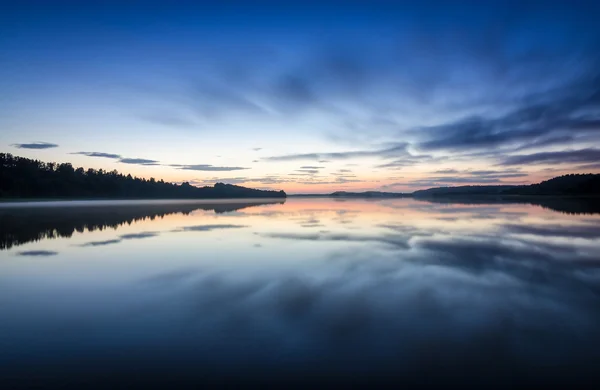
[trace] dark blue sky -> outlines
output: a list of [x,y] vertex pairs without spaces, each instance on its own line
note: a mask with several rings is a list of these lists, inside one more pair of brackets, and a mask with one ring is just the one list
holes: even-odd
[[283,188],[289,191],[318,192],[333,189],[367,189],[406,190],[436,185],[485,184],[531,182],[568,172],[600,172],[600,29],[597,22],[600,2],[561,2],[449,2],[306,1],[236,2],[18,1],[0,11],[0,147],[15,154],[174,180],[208,184],[217,179],[257,187]]

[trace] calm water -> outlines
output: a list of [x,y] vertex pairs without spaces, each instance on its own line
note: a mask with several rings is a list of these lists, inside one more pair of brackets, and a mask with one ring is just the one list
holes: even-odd
[[396,380],[420,384],[453,383],[555,383],[560,380],[589,384],[598,379],[597,367],[600,361],[600,213],[561,213],[566,208],[504,203],[432,203],[407,199],[370,201],[291,198],[282,202],[85,202],[0,205],[0,386],[126,383],[141,384],[175,380],[185,384],[216,380]]

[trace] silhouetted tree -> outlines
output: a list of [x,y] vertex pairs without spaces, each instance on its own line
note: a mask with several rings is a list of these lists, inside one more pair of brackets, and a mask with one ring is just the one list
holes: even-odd
[[600,195],[600,174],[568,174],[562,176],[556,177],[540,183],[526,186],[519,186],[503,192],[507,194],[530,195]]
[[148,180],[121,174],[115,170],[108,172],[102,169],[96,170],[92,169],[74,168],[70,163],[56,164],[0,153],[0,197],[5,198],[182,198],[278,198],[287,196],[284,191],[266,191],[251,189],[239,186],[218,183],[213,187],[196,187],[186,183],[179,185],[152,178]]

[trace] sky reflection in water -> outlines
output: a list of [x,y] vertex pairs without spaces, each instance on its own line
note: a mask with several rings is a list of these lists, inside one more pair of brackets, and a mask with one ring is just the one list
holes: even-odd
[[600,214],[567,214],[528,204],[466,204],[434,203],[405,199],[372,201],[360,200],[289,199],[285,202],[136,203],[114,206],[93,203],[71,207],[0,207],[0,362],[2,381],[10,385],[66,379],[68,383],[101,383],[105,380],[155,381],[159,379],[199,380],[218,379],[379,379],[420,383],[542,382],[598,380],[595,369],[600,349]]

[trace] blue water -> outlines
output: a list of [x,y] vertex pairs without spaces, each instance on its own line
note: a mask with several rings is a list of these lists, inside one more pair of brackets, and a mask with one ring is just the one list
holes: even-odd
[[217,382],[301,382],[402,383],[422,385],[457,384],[590,384],[599,379],[597,367],[600,356],[600,214],[565,213],[529,204],[491,203],[433,203],[408,199],[372,200],[291,199],[284,201],[58,202],[34,204],[0,204],[0,387],[78,387],[165,384],[192,385]]

